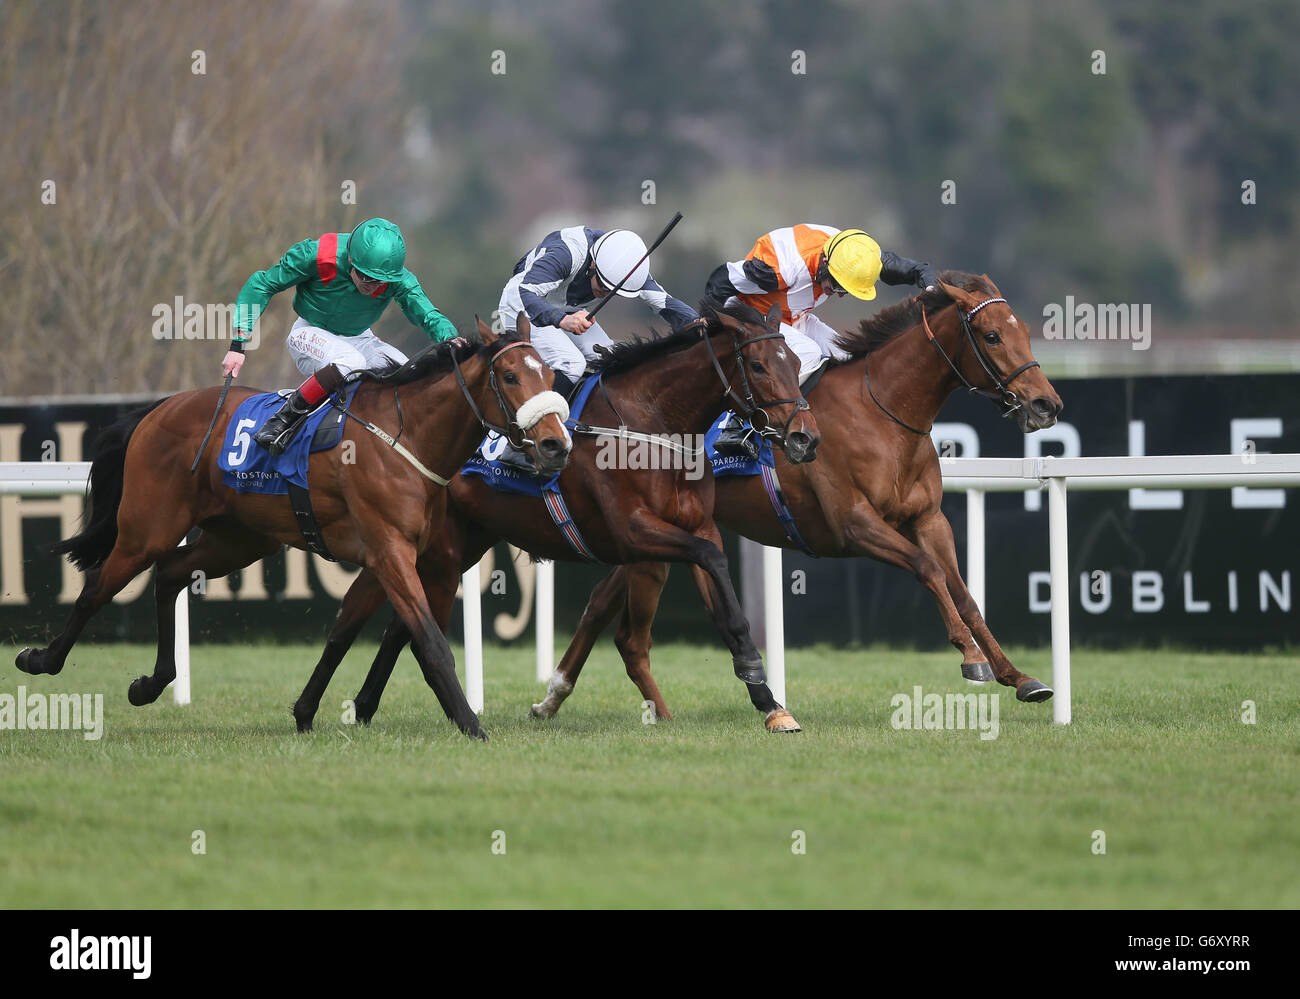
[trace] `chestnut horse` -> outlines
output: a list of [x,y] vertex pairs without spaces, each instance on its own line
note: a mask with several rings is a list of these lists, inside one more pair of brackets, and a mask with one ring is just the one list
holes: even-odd
[[[581,417],[583,427],[622,427],[654,434],[682,434],[696,445],[725,408],[736,407],[765,429],[793,463],[811,460],[821,436],[798,387],[797,359],[778,331],[779,314],[763,315],[737,305],[668,338],[617,345],[595,368],[602,373],[602,386],[591,394]],[[735,674],[745,682],[753,706],[764,714],[768,731],[798,731],[797,722],[774,700],[732,583],[713,516],[714,481],[701,451],[694,476],[666,451],[657,468],[614,468],[601,454],[615,438],[577,431],[576,436],[597,436],[591,446],[577,445],[559,482],[570,516],[588,550],[601,562],[624,563],[647,559],[690,562],[700,577],[715,625],[732,654]],[[461,574],[501,538],[541,558],[576,561],[581,558],[557,526],[542,499],[495,490],[481,479],[461,474],[452,479],[447,529],[421,558],[419,567],[435,617],[446,628]],[[363,624],[383,602],[383,591],[364,573],[349,590],[322,657],[293,710],[300,731],[309,729],[327,683]],[[393,662],[410,635],[399,618],[386,633],[380,658],[389,664],[382,676],[373,672],[355,702],[357,718],[367,723],[376,711]],[[633,673],[631,678],[649,694],[655,684],[648,672]],[[642,640],[628,632],[627,641]]]
[[[556,471],[566,462],[571,443],[562,422],[568,407],[552,389],[553,373],[541,361],[526,335],[497,337],[480,321],[483,344],[433,346],[384,382],[367,378],[356,391],[343,435],[354,447],[339,447],[310,456],[311,502],[327,547],[336,557],[367,567],[416,637],[417,658],[444,711],[467,735],[485,737],[459,686],[450,649],[431,615],[416,569],[416,558],[442,530],[446,507],[445,484],[472,453],[489,421],[510,426],[510,432],[541,466]],[[110,427],[99,439],[91,471],[91,511],[81,533],[55,546],[85,572],[86,580],[65,630],[46,649],[25,649],[17,656],[18,669],[31,674],[58,674],[86,621],[135,577],[157,563],[158,650],[154,673],[132,681],[127,697],[134,706],[154,702],[175,676],[173,601],[197,571],[217,579],[289,546],[308,548],[289,503],[282,495],[240,494],[223,484],[218,445],[204,450],[196,475],[189,472],[220,391],[211,388],[179,393]],[[217,443],[238,406],[254,389],[232,391],[217,420]],[[396,434],[404,444],[366,430],[362,421]],[[195,544],[177,547],[195,525],[203,530]]]
[[[960,387],[989,398],[1026,433],[1055,425],[1063,402],[1033,358],[1029,325],[1018,319],[989,277],[945,270],[940,288],[887,308],[836,338],[852,359],[831,366],[809,397],[825,426],[825,452],[815,466],[789,466],[777,459],[780,482],[798,532],[812,554],[824,557],[866,556],[911,571],[933,594],[951,642],[962,654],[962,676],[1015,687],[1018,700],[1035,703],[1052,697],[1051,687],[1015,669],[993,636],[961,577],[951,526],[941,510],[942,475],[929,430],[947,398]],[[645,633],[619,649],[648,649],[648,633],[668,571],[667,565],[620,566],[595,588],[545,701],[532,713],[550,718],[573,686],[598,635],[621,610],[625,627]],[[797,548],[778,522],[759,477],[728,476],[716,482],[715,518],[741,535],[774,547]],[[651,698],[661,716],[670,715],[656,687]],[[647,658],[626,666],[648,675]]]

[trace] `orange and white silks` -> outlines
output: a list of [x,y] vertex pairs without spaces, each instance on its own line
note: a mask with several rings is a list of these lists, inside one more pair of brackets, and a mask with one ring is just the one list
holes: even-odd
[[[728,276],[741,301],[765,314],[774,305],[780,306],[784,323],[791,324],[814,309],[826,296],[815,277],[822,252],[828,239],[841,231],[828,225],[802,224],[780,228],[761,237],[744,260],[727,263]],[[775,290],[765,291],[750,280],[744,270],[745,259],[764,262],[774,271],[780,283]]]

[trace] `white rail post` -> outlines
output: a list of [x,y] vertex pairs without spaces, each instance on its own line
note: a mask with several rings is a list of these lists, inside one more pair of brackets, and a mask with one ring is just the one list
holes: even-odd
[[536,680],[544,683],[548,681],[553,670],[554,650],[554,596],[555,562],[548,560],[536,563],[535,589]]
[[1053,719],[1056,724],[1071,724],[1071,697],[1069,603],[1067,505],[1066,478],[1050,476],[1047,480],[1049,508],[1052,667],[1053,705]]
[[982,616],[987,617],[985,601],[986,562],[985,541],[985,492],[980,489],[968,489],[966,493],[967,501],[967,554],[966,585]]
[[466,682],[466,698],[472,710],[477,714],[482,714],[484,706],[481,596],[481,582],[480,563],[476,564],[462,574],[462,591],[464,626],[464,650]]
[[786,699],[783,614],[783,585],[782,552],[780,548],[763,546],[764,612],[766,635],[766,667],[769,688],[777,702],[784,706],[788,706]]
[[175,677],[172,686],[174,703],[178,705],[188,705],[191,701],[191,680],[188,602],[189,586],[185,585],[175,599],[174,653],[175,669]]

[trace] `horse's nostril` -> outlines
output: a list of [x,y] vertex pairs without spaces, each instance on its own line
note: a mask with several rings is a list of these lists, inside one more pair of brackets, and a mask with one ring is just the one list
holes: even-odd
[[1031,404],[1036,413],[1043,416],[1051,416],[1056,415],[1059,411],[1059,406],[1052,400],[1047,397],[1039,397],[1033,400]]
[[563,454],[565,449],[563,443],[553,438],[549,438],[539,442],[538,447],[542,454],[549,458],[557,457]]

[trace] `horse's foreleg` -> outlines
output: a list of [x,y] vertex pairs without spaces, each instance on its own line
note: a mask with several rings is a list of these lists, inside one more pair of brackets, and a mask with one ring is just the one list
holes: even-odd
[[547,693],[543,701],[532,705],[529,716],[540,718],[551,718],[573,690],[579,675],[597,639],[626,605],[629,566],[616,566],[593,590],[585,607],[575,633],[560,662],[549,679]]
[[416,570],[414,546],[404,540],[393,539],[383,546],[367,546],[374,554],[368,565],[374,570],[399,616],[412,634],[415,651],[426,681],[435,694],[446,715],[466,734],[486,740],[478,720],[467,701],[456,676],[454,658],[445,637],[434,619],[419,575]]
[[365,624],[388,598],[374,573],[363,569],[351,585],[346,593],[319,660],[310,678],[292,709],[298,732],[310,731],[323,694],[342,660]]
[[401,652],[411,640],[411,632],[399,616],[394,615],[384,633],[378,650],[361,689],[354,699],[358,722],[369,724],[377,710],[384,690]]
[[957,611],[992,664],[992,674],[987,662],[976,663],[974,669],[964,662],[961,673],[968,679],[986,681],[995,677],[1001,684],[1014,687],[1020,700],[1033,702],[1045,700],[1052,696],[1053,690],[1041,681],[1017,671],[991,633],[975,601],[969,592],[960,573],[955,543],[950,523],[938,509],[918,520],[914,530],[916,542],[921,549],[937,559],[945,575],[947,589]]
[[221,578],[279,550],[279,544],[259,535],[214,534],[205,530],[195,544],[171,549],[158,559],[155,586],[158,648],[153,675],[136,677],[128,688],[128,700],[132,705],[139,706],[154,703],[175,677],[175,602],[181,591],[195,582]]
[[645,702],[653,704],[656,717],[670,719],[672,715],[664,701],[650,670],[649,653],[652,646],[651,630],[670,567],[667,563],[637,563],[629,566],[626,609],[615,639],[616,645],[623,659],[627,674],[638,688]]
[[[754,707],[771,719],[787,714],[768,689],[762,658],[753,642],[748,625],[730,579],[727,562],[716,526],[711,521],[696,535],[642,511],[629,519],[629,542],[643,557],[692,563],[705,572],[713,584],[714,605],[711,609],[712,620],[732,655],[734,672],[745,684]],[[793,727],[774,729],[795,731],[798,727],[789,719]]]
[[845,522],[846,550],[909,570],[933,594],[946,627],[949,640],[963,655],[964,673],[981,664],[986,665],[983,654],[955,605],[948,588],[948,578],[943,564],[933,553],[924,550],[886,522],[864,501],[853,508]]
[[[440,548],[425,551],[416,565],[426,598],[438,626],[444,634],[448,630],[461,575],[455,569],[465,563],[476,564],[491,545],[492,539],[482,532],[451,532],[453,521],[449,517],[446,522],[448,526]],[[361,689],[354,700],[358,721],[368,724],[376,713],[383,693],[402,650],[411,639],[411,633],[400,617],[395,616],[386,629],[379,648]]]

